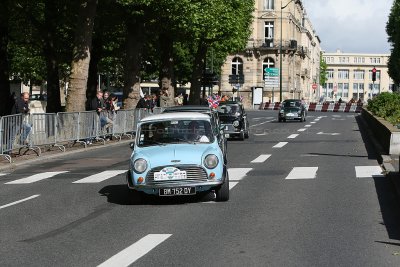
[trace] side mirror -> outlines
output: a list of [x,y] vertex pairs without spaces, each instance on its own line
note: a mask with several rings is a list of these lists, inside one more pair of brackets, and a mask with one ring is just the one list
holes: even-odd
[[131,142],[130,141],[129,146],[132,150],[134,150],[135,144],[135,142]]

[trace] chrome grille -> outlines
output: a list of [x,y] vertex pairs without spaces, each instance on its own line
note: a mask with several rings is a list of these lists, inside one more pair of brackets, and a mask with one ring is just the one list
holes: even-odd
[[146,184],[166,184],[164,183],[173,184],[175,183],[178,184],[194,182],[206,182],[208,181],[206,172],[201,166],[187,165],[175,165],[173,166],[179,169],[179,170],[186,171],[187,178],[182,180],[176,180],[158,181],[154,181],[154,173],[160,171],[164,168],[169,166],[167,166],[157,167],[152,169],[147,173],[146,178]]

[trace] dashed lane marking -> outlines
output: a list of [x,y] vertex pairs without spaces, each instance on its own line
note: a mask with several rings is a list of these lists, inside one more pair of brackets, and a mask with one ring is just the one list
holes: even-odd
[[306,128],[302,128],[297,130],[299,132],[303,132],[307,130]]
[[272,154],[263,154],[265,155],[261,155],[252,161],[250,162],[253,163],[261,163],[266,161],[271,155]]
[[298,136],[300,135],[298,134],[293,134],[287,137],[289,139],[293,139],[297,137]]
[[380,177],[384,177],[382,170],[380,166],[355,166],[356,176],[358,178],[371,178]]
[[120,252],[98,266],[99,267],[129,266],[140,258],[145,255],[157,246],[163,242],[171,236],[171,234],[149,234],[130,246]]
[[113,170],[111,171],[104,171],[87,177],[76,181],[72,183],[98,183],[111,178],[120,174],[126,172],[126,170]]
[[24,178],[13,181],[4,184],[27,184],[39,181],[53,177],[59,174],[65,173],[69,171],[60,171],[58,172],[46,172],[37,174]]
[[318,167],[294,167],[287,177],[284,179],[312,179],[316,178],[316,174],[318,169]]
[[24,202],[40,196],[41,195],[35,195],[28,197],[14,202],[1,206],[0,205],[0,209],[2,209],[18,204],[22,202]]
[[279,142],[279,143],[273,146],[273,148],[281,148],[287,144],[289,143],[287,142]]
[[312,124],[316,124],[316,122],[309,122]]
[[238,182],[229,182],[229,190],[230,190],[238,184]]
[[229,180],[232,181],[239,181],[243,179],[247,174],[249,172],[253,169],[251,168],[228,168]]
[[304,125],[306,126],[303,126],[307,128],[313,126],[311,125]]
[[275,120],[276,119],[271,119],[273,120],[269,120],[261,123],[255,124],[250,126],[250,128],[262,125],[268,123],[269,123]]

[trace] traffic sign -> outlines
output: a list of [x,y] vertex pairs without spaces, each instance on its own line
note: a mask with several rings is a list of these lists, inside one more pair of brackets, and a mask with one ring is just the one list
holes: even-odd
[[264,77],[267,76],[279,76],[279,68],[265,68],[264,71]]
[[313,83],[315,84],[312,84],[312,89],[315,89],[313,90],[317,89],[317,84]]

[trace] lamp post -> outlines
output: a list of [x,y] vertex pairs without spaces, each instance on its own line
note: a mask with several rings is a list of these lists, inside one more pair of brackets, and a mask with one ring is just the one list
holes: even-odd
[[[281,0],[280,21],[280,50],[279,48],[280,54],[280,85],[279,83],[280,89],[280,102],[282,102],[282,64],[282,38],[283,20],[283,9],[287,7],[292,1],[294,1],[295,0],[291,0],[284,6],[282,6],[282,2]],[[296,0],[295,3],[296,4],[300,3],[300,0]]]

